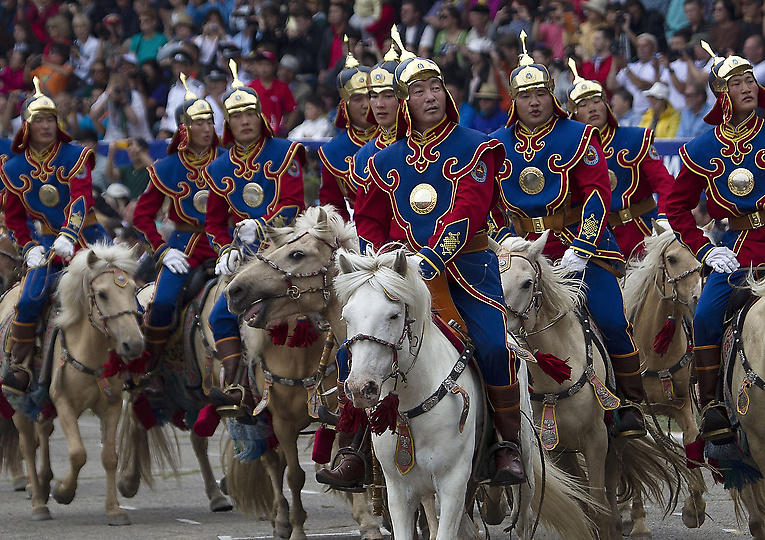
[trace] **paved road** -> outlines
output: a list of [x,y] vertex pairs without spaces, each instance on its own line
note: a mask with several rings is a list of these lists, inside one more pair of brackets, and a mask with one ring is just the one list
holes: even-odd
[[[80,425],[90,459],[82,471],[77,496],[71,505],[63,506],[52,500],[49,506],[54,519],[46,522],[29,522],[30,505],[24,494],[13,492],[7,477],[0,478],[0,536],[3,540],[18,539],[93,540],[97,539],[120,540],[179,538],[186,539],[250,539],[270,538],[271,523],[249,519],[238,512],[212,513],[208,509],[197,464],[186,435],[179,433],[182,456],[181,476],[177,478],[158,478],[154,490],[142,487],[135,499],[119,499],[128,512],[133,525],[125,527],[107,527],[103,504],[105,483],[99,457],[100,436],[97,421],[93,416],[83,417]],[[657,509],[649,508],[649,525],[653,532],[653,538],[668,539],[717,538],[746,534],[747,527],[736,524],[731,501],[722,489],[714,487],[708,497],[707,512],[710,517],[701,529],[692,532],[685,528],[678,513],[664,519]],[[307,532],[320,538],[358,538],[358,530],[343,502],[331,495],[325,494],[313,479],[309,447],[311,440],[306,436],[303,466],[308,472],[303,501],[308,513]],[[63,475],[68,467],[65,442],[58,426],[51,441],[54,474]],[[211,459],[214,463],[216,475],[220,475],[218,441],[211,443]],[[504,538],[501,527],[492,528],[492,538]],[[548,538],[543,533],[537,538]]]

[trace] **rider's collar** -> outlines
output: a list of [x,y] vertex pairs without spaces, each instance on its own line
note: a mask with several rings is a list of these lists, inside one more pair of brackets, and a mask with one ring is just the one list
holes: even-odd
[[414,142],[420,145],[426,145],[440,136],[448,129],[450,122],[446,114],[442,119],[434,126],[425,130],[423,134],[413,129],[412,131],[411,138]]

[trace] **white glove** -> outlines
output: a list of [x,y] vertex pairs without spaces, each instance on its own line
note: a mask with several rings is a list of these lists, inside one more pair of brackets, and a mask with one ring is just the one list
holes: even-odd
[[35,246],[26,253],[25,260],[26,263],[29,268],[37,268],[43,265],[45,258],[45,250],[43,246]]
[[243,244],[253,244],[260,239],[258,233],[261,225],[254,219],[245,219],[237,223],[236,228],[237,232],[236,235]]
[[661,228],[665,231],[673,231],[672,227],[667,219],[657,219],[654,224]]
[[169,248],[167,252],[162,259],[162,264],[175,274],[185,274],[189,272],[190,267],[187,261],[187,256],[181,251],[175,248]]
[[66,237],[60,234],[55,240],[51,248],[56,252],[57,255],[66,260],[70,259],[74,254],[74,249],[75,247],[71,240]]
[[237,267],[240,256],[239,251],[233,249],[228,251],[222,256],[219,258],[215,268],[215,275],[231,275]]
[[570,248],[565,251],[560,263],[561,266],[568,269],[573,273],[583,272],[587,266],[588,259],[579,256]]
[[731,273],[738,269],[741,266],[737,260],[736,255],[733,251],[726,247],[713,247],[710,251],[704,261],[706,265],[712,268],[715,272],[724,273]]

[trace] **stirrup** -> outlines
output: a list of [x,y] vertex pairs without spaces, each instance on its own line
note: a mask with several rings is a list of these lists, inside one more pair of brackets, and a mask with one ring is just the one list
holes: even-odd
[[[487,483],[494,486],[517,485],[527,481],[525,469],[522,458],[522,454],[520,444],[510,441],[499,441],[490,446],[488,453],[488,457],[490,461],[489,470],[494,469],[493,472]],[[507,450],[515,451],[521,460],[521,466],[523,470],[524,478],[517,477],[517,482],[508,482],[494,483],[494,477],[497,473],[496,466],[494,462],[495,454],[501,449],[509,449]]]
[[244,403],[245,397],[245,388],[240,384],[229,384],[224,387],[222,394],[229,398],[228,392],[232,390],[239,390],[242,396],[239,404],[235,404],[221,405],[216,407],[216,411],[222,418],[228,418],[251,417],[253,409]]
[[318,419],[323,423],[332,426],[337,426],[340,416],[340,414],[331,412],[326,406],[320,405],[317,412]]
[[622,421],[622,416],[621,411],[628,410],[634,410],[642,421],[642,427],[638,429],[634,429],[623,431],[616,430],[615,436],[622,438],[628,439],[641,438],[647,436],[647,431],[645,427],[645,417],[641,407],[637,402],[625,400],[621,406],[617,408],[617,412],[619,412],[619,420]]
[[[367,477],[369,469],[366,457],[363,454],[360,450],[355,449],[351,446],[339,448],[337,452],[330,463],[329,470],[334,470],[337,466],[340,458],[346,455],[354,455],[361,459],[364,466],[364,478],[360,484],[349,486],[343,486],[333,483],[325,483],[333,489],[353,493],[364,493],[367,489],[364,483]],[[317,471],[317,482],[318,480],[318,476],[321,471]]]
[[730,419],[728,416],[726,406],[721,402],[716,400],[709,403],[702,409],[701,413],[702,417],[701,428],[703,428],[705,423],[704,420],[707,411],[714,409],[720,409],[724,411],[719,414],[727,420],[727,426],[725,427],[706,432],[702,430],[700,434],[702,439],[709,442],[721,441],[732,438],[734,435],[734,431],[730,423]]
[[[29,392],[34,378],[32,371],[27,367],[20,363],[10,365],[3,381],[2,388],[12,393],[23,396]],[[13,373],[15,371],[21,371],[27,373],[28,377],[28,381],[24,389],[20,388],[11,385],[11,383],[18,381]]]

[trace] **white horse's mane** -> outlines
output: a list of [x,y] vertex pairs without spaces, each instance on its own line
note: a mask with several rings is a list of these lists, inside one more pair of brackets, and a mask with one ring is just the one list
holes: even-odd
[[[541,254],[535,259],[540,267],[540,290],[542,294],[542,308],[554,316],[559,313],[569,312],[583,304],[585,297],[585,286],[581,280],[575,278],[571,278],[566,269],[559,266],[554,266],[546,256]],[[527,254],[533,242],[520,237],[508,237],[502,244],[502,248],[512,253]]]
[[392,251],[379,254],[370,250],[369,255],[360,255],[354,252],[343,251],[342,255],[354,270],[349,273],[341,273],[333,280],[333,286],[342,305],[346,304],[350,298],[359,288],[368,283],[374,288],[387,293],[387,296],[397,298],[411,309],[410,316],[417,321],[424,323],[424,331],[427,333],[432,325],[430,313],[431,307],[431,294],[424,280],[419,276],[417,259],[413,257],[407,257],[407,269],[406,276],[401,275],[393,269],[398,251]]
[[662,263],[662,257],[664,252],[675,239],[674,231],[668,230],[657,236],[647,236],[644,241],[645,245],[645,256],[638,260],[633,260],[629,263],[628,272],[628,277],[625,281],[623,293],[627,320],[633,321],[645,298],[646,293],[654,281],[656,271]]
[[[355,250],[358,246],[358,240],[355,228],[352,222],[346,223],[335,208],[330,204],[317,207],[310,207],[297,217],[292,226],[269,229],[269,238],[276,248],[306,233],[318,239],[331,244],[337,239],[345,250]],[[326,216],[326,221],[320,221],[322,210]]]
[[751,269],[747,276],[747,284],[751,289],[752,294],[756,296],[761,297],[765,296],[765,278],[757,280],[754,273]]
[[[56,292],[56,297],[61,307],[54,323],[63,328],[68,327],[76,323],[87,314],[89,307],[88,293],[91,280],[100,273],[110,267],[117,267],[131,276],[135,273],[137,263],[131,249],[121,245],[112,245],[97,243],[85,249],[79,251],[70,262],[60,280]],[[88,256],[91,251],[99,258],[92,267],[88,265]]]

